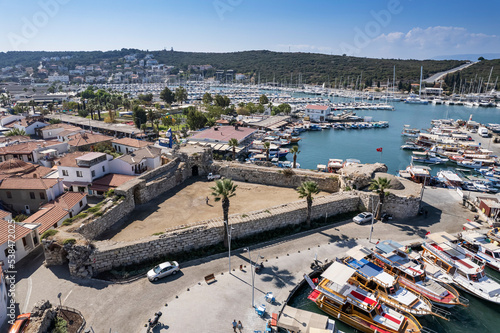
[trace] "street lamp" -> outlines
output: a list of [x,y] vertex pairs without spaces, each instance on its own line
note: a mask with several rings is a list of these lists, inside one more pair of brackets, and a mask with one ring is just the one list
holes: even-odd
[[234,229],[231,225],[230,227],[228,221],[224,221],[225,226],[227,231],[228,237],[228,254],[229,270],[229,274],[231,274],[231,233]]
[[244,248],[243,251],[247,251],[248,253],[250,264],[251,273],[252,277],[252,307],[255,307],[254,302],[254,273],[255,271],[253,263],[251,259],[250,249],[247,247],[248,248]]

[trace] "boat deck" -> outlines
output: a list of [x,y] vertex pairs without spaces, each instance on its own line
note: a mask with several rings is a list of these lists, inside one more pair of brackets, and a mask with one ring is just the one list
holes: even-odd
[[404,316],[397,312],[391,309],[384,305],[381,305],[379,309],[381,314],[382,315],[378,315],[373,318],[376,322],[396,331],[398,331],[404,321]]
[[469,274],[475,274],[480,267],[474,263],[463,253],[457,250],[456,248],[452,247],[446,243],[442,243],[438,245],[438,244],[433,243],[429,245],[439,252],[446,257],[447,257],[454,261],[455,263],[460,269]]
[[393,286],[395,282],[396,278],[388,273],[384,272],[383,268],[380,267],[364,259],[358,260],[353,259],[348,263],[357,269],[359,273],[369,278],[374,278],[380,282],[381,282],[387,287]]

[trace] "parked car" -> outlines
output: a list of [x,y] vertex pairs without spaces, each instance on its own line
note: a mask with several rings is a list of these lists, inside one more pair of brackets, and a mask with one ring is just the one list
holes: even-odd
[[353,220],[356,224],[360,224],[370,223],[372,220],[372,213],[368,212],[363,212],[354,217]]
[[21,333],[25,332],[30,322],[31,313],[20,314],[16,319],[16,320],[9,330],[9,333]]
[[165,277],[169,275],[175,275],[179,270],[179,264],[175,261],[171,261],[173,262],[165,262],[158,265],[149,271],[148,270],[147,276],[150,281],[156,281],[161,278]]
[[221,178],[222,177],[218,174],[209,173],[207,177],[207,178],[209,181],[216,180]]

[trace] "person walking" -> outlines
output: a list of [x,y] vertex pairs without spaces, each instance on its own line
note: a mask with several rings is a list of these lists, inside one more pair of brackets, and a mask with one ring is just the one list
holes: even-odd
[[237,332],[236,329],[237,329],[237,325],[238,325],[235,319],[234,319],[232,323],[233,329],[235,333]]
[[242,325],[241,321],[238,321],[238,325],[237,326],[240,333],[242,333],[243,326]]
[[209,202],[209,199],[207,195],[206,199],[206,203],[208,206]]

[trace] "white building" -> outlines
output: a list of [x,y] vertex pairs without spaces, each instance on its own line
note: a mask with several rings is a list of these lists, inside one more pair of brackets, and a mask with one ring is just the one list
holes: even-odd
[[111,172],[120,174],[129,175],[138,175],[146,171],[153,170],[161,165],[161,149],[159,148],[149,146],[134,151],[127,154],[119,157],[110,162]]
[[110,169],[109,162],[114,159],[112,156],[104,153],[96,152],[73,152],[75,153],[68,154],[57,161],[55,165],[57,166],[59,177],[63,179],[64,186],[68,187],[75,192],[88,192],[88,188],[91,184],[93,180],[110,173]]
[[53,76],[48,76],[48,81],[49,83],[60,82],[65,83],[69,83],[69,76],[67,75],[51,75]]
[[327,120],[326,119],[326,117],[331,111],[330,107],[326,105],[307,105],[305,111],[305,117],[309,117],[310,121],[318,122]]
[[127,154],[136,150],[149,146],[153,145],[153,143],[145,141],[130,138],[124,137],[125,138],[115,139],[112,141],[112,145],[116,152],[124,154]]

